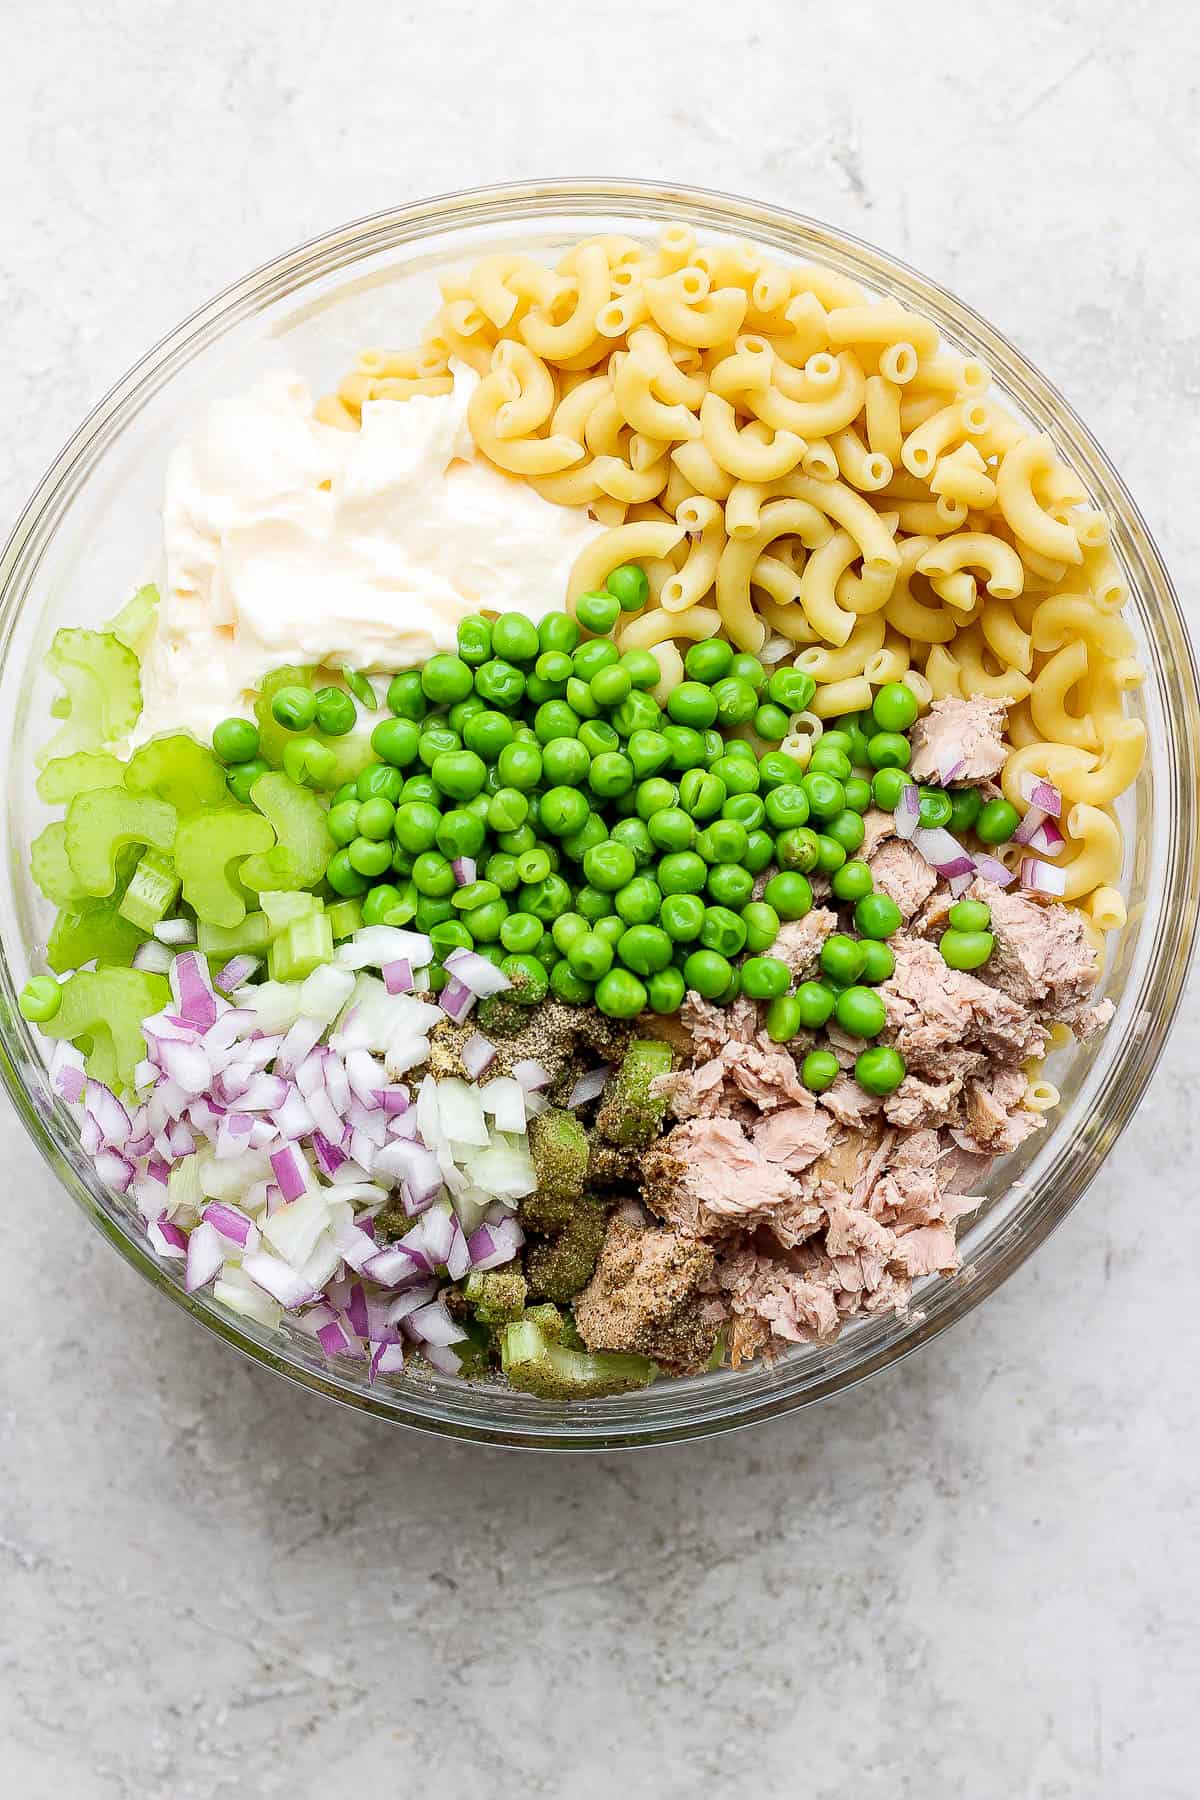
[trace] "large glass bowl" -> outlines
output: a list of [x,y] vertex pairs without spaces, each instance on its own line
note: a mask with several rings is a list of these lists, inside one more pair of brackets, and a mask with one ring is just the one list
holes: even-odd
[[[969,1311],[1016,1269],[1078,1201],[1142,1097],[1178,1005],[1196,917],[1200,853],[1195,780],[1200,729],[1195,666],[1170,580],[1137,507],[1105,455],[1056,390],[978,315],[910,269],[857,240],[796,214],[719,194],[629,182],[552,182],[481,190],[407,206],[345,226],[276,259],[222,294],[147,354],[80,427],[29,501],[0,563],[0,678],[8,858],[0,901],[0,1056],[4,1078],[23,1121],[68,1194],[121,1254],[179,1306],[242,1352],[286,1377],[391,1421],[458,1437],[540,1448],[585,1449],[676,1440],[743,1424],[830,1396],[927,1342]],[[570,1408],[487,1385],[413,1374],[371,1388],[357,1364],[327,1363],[307,1338],[275,1335],[228,1314],[204,1294],[184,1295],[179,1262],[161,1261],[81,1153],[72,1114],[50,1094],[37,1038],[14,1005],[47,931],[47,908],[27,878],[27,846],[41,823],[32,787],[33,753],[49,732],[49,691],[39,662],[57,626],[103,620],[153,568],[164,460],[211,396],[238,390],[268,365],[296,365],[318,392],[333,383],[363,344],[412,342],[437,302],[436,275],[491,251],[516,249],[551,256],[576,238],[603,230],[649,237],[666,220],[687,220],[704,238],[751,237],[788,258],[820,260],[934,318],[950,341],[987,362],[1011,405],[1052,437],[1114,522],[1114,546],[1134,596],[1130,609],[1149,677],[1135,704],[1147,723],[1152,754],[1126,806],[1128,927],[1116,943],[1104,981],[1119,1010],[1111,1028],[1085,1051],[1064,1055],[1054,1073],[1064,1097],[1050,1129],[992,1172],[987,1203],[962,1231],[963,1267],[955,1276],[922,1283],[911,1319],[856,1322],[829,1348],[800,1347],[774,1365],[660,1383],[647,1391]]]

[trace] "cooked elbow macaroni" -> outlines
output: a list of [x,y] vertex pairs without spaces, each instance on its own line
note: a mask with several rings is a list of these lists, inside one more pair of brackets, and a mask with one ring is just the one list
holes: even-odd
[[[1081,905],[1092,938],[1123,925],[1121,834],[1110,807],[1137,776],[1146,752],[1145,726],[1125,713],[1125,696],[1145,678],[1121,610],[1128,596],[1104,518],[1050,442],[990,399],[988,369],[941,346],[935,324],[819,265],[782,266],[751,243],[698,244],[690,227],[668,226],[652,250],[628,237],[600,236],[574,246],[552,270],[529,257],[497,253],[441,283],[443,304],[417,350],[368,349],[316,416],[353,431],[366,401],[449,392],[455,358],[480,374],[467,419],[480,453],[557,504],[587,507],[605,529],[575,562],[567,604],[628,560],[643,563],[651,584],[648,610],[619,624],[620,643],[654,650],[666,687],[681,677],[680,645],[722,632],[739,648],[794,660],[819,684],[809,711],[793,718],[785,745],[805,759],[825,719],[868,706],[879,684],[904,679],[923,700],[985,694],[1010,705],[1004,793],[1023,812],[1028,774],[1054,781],[1064,796],[1066,899]],[[1057,1091],[1031,1071],[1029,1106],[1052,1106]]]

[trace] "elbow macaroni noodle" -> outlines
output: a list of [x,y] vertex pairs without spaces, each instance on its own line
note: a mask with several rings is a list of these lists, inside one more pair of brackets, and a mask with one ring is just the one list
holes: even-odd
[[[890,299],[873,299],[842,274],[814,265],[782,266],[751,243],[698,244],[690,227],[667,227],[654,250],[621,235],[580,242],[552,269],[524,255],[494,254],[441,283],[443,304],[416,350],[369,349],[316,413],[326,423],[354,431],[367,401],[450,392],[456,360],[480,375],[467,418],[479,452],[559,505],[586,506],[605,529],[576,561],[565,598],[570,606],[623,562],[641,562],[651,582],[648,610],[620,621],[619,642],[653,650],[666,688],[681,677],[680,646],[715,633],[752,652],[790,658],[818,682],[810,710],[793,718],[784,746],[805,760],[827,719],[869,706],[879,684],[904,679],[921,700],[986,695],[1009,704],[1004,794],[1023,813],[1023,777],[1043,776],[1062,790],[1066,899],[1081,906],[1093,942],[1124,924],[1121,835],[1111,806],[1137,776],[1146,752],[1145,726],[1125,713],[1125,696],[1145,678],[1121,610],[1128,597],[1104,519],[1045,434],[1034,432],[990,398],[988,369],[941,346],[936,325]],[[1039,1111],[1056,1103],[1057,1091],[1033,1069],[1026,1103]]]

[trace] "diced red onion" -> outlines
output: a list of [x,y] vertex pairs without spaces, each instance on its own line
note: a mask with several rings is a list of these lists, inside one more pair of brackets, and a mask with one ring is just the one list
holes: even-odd
[[154,1085],[158,1078],[159,1072],[155,1064],[146,1058],[136,1064],[133,1073],[133,1084],[135,1089],[141,1092]]
[[152,1245],[162,1256],[185,1258],[187,1249],[187,1237],[180,1227],[170,1220],[164,1212],[147,1227],[147,1235]]
[[915,784],[910,783],[901,790],[893,814],[893,828],[896,836],[905,840],[911,839],[918,828],[919,822],[919,793]]
[[153,927],[154,938],[166,945],[181,946],[193,944],[196,940],[195,928],[191,921],[183,918],[175,918],[161,921]]
[[307,1096],[307,1103],[315,1125],[332,1143],[340,1143],[344,1132],[344,1122],[325,1091],[320,1088]]
[[351,1089],[344,1065],[339,1057],[331,1051],[323,1061],[325,1088],[330,1102],[340,1117],[344,1117],[351,1101]]
[[339,1321],[335,1320],[319,1328],[316,1335],[322,1349],[327,1356],[352,1353],[353,1348],[344,1328]]
[[355,1282],[351,1288],[346,1310],[347,1320],[352,1330],[360,1337],[369,1337],[370,1326],[365,1291],[361,1283]]
[[254,1112],[273,1111],[285,1104],[289,1095],[289,1084],[281,1077],[261,1072],[252,1081],[239,1099],[240,1110]]
[[344,1065],[350,1089],[355,1098],[364,1107],[375,1108],[380,1105],[379,1096],[387,1084],[387,1076],[383,1065],[365,1049],[355,1049],[347,1052]]
[[1066,881],[1066,870],[1054,867],[1033,857],[1022,858],[1019,873],[1021,883],[1027,890],[1053,897],[1060,897],[1065,893]]
[[524,1243],[524,1234],[515,1218],[508,1216],[495,1223],[481,1224],[469,1238],[468,1245],[472,1267],[478,1270],[487,1270],[509,1262]]
[[225,1258],[225,1249],[215,1228],[204,1219],[191,1229],[188,1239],[185,1274],[185,1292],[192,1293],[207,1285],[221,1271]]
[[978,878],[1003,888],[1010,886],[1017,879],[1015,871],[1011,870],[999,859],[981,852],[975,857],[976,874]]
[[275,1126],[282,1138],[292,1140],[307,1136],[315,1129],[312,1115],[299,1092],[291,1087],[283,1105],[275,1110],[273,1116]]
[[392,995],[412,992],[414,976],[411,963],[406,957],[390,961],[383,965],[381,972],[387,992]]
[[950,879],[958,875],[973,873],[975,861],[950,833],[940,827],[930,828],[918,828],[913,834],[913,843],[918,852],[943,878]]
[[379,1247],[365,1229],[355,1223],[344,1223],[334,1230],[333,1241],[346,1264],[358,1273],[365,1273],[367,1264],[380,1254]]
[[207,959],[197,951],[185,950],[175,957],[170,974],[171,987],[177,1001],[180,1015],[184,1020],[202,1030],[207,1030],[216,1021],[218,1009],[209,974]]
[[422,1346],[422,1354],[427,1362],[439,1372],[451,1376],[459,1374],[462,1366],[462,1360],[452,1348],[425,1342]]
[[154,1147],[154,1138],[152,1133],[145,1132],[135,1138],[131,1138],[125,1147],[126,1153],[131,1157],[140,1159],[150,1155]]
[[99,1130],[102,1142],[114,1148],[121,1149],[127,1146],[132,1134],[132,1122],[125,1107],[111,1090],[103,1083],[90,1079],[87,1083],[84,1105],[85,1111],[95,1122]]
[[[301,1060],[295,1070],[295,1079],[301,1094],[307,1098],[325,1085],[323,1072],[324,1054],[314,1050]],[[281,1049],[277,1064],[283,1059],[284,1053]]]
[[102,1133],[96,1119],[86,1115],[80,1127],[80,1144],[85,1155],[95,1159],[103,1147]]
[[395,1325],[436,1298],[437,1284],[433,1282],[423,1282],[419,1286],[413,1287],[389,1303],[385,1316],[389,1325]]
[[390,1343],[373,1343],[368,1373],[368,1381],[373,1384],[378,1377],[389,1374],[399,1373],[404,1368],[404,1351],[400,1342]]
[[1066,840],[1062,832],[1052,818],[1046,817],[1028,840],[1028,848],[1052,859],[1060,856],[1065,846]]
[[411,1103],[409,1093],[404,1087],[392,1085],[385,1088],[381,1095],[381,1104],[386,1115],[393,1118],[402,1115],[408,1111]]
[[428,965],[433,959],[432,941],[427,934],[387,925],[362,927],[350,941],[339,946],[335,956],[339,965],[349,969],[371,966],[380,967],[395,960],[406,959],[416,968]]
[[202,1214],[202,1219],[223,1236],[243,1248],[252,1247],[252,1240],[257,1243],[258,1233],[253,1221],[237,1208],[228,1203],[213,1201],[206,1205]]
[[243,1258],[241,1266],[245,1274],[287,1310],[291,1311],[316,1299],[316,1290],[282,1258],[266,1251],[258,1251]]
[[377,1173],[404,1184],[406,1210],[413,1216],[437,1196],[443,1185],[442,1169],[436,1156],[424,1146],[410,1140],[393,1137],[377,1154],[375,1167]]
[[404,1322],[405,1330],[420,1342],[441,1347],[447,1347],[464,1339],[469,1334],[452,1317],[443,1302],[436,1300],[409,1314]]
[[147,1160],[146,1173],[149,1178],[164,1186],[168,1184],[170,1173],[170,1166],[167,1161],[159,1157],[153,1156]]
[[512,1073],[527,1094],[538,1091],[550,1085],[552,1076],[542,1063],[533,1058],[527,1058],[514,1063]]
[[460,1223],[456,1216],[452,1216],[451,1225],[451,1243],[445,1259],[447,1274],[450,1280],[454,1281],[462,1279],[471,1267],[471,1259],[468,1244]]
[[160,974],[168,973],[173,959],[171,950],[167,946],[152,939],[148,939],[137,947],[132,960],[132,966],[139,970]]
[[470,885],[477,879],[477,866],[474,857],[464,856],[452,859],[451,865],[456,883],[459,887]]
[[285,1201],[291,1202],[301,1197],[308,1189],[308,1168],[296,1144],[288,1144],[273,1153],[270,1158],[272,1169]]
[[333,1144],[323,1132],[316,1130],[312,1134],[311,1140],[312,1150],[320,1172],[327,1178],[332,1178],[346,1159],[344,1152],[337,1145]]
[[100,1148],[94,1154],[94,1164],[98,1175],[105,1184],[119,1193],[126,1194],[135,1175],[134,1165],[117,1151],[110,1148]]
[[971,871],[951,877],[948,881],[948,885],[951,895],[957,898],[967,891],[976,878],[974,868]]
[[214,1070],[210,1059],[199,1044],[168,1041],[161,1045],[161,1063],[171,1081],[187,1096],[199,1095],[211,1086],[214,1078]]
[[493,1062],[497,1054],[495,1045],[480,1033],[475,1031],[465,1042],[460,1053],[462,1064],[470,1079],[477,1080]]
[[455,1023],[462,1023],[474,1005],[477,997],[474,991],[456,976],[451,974],[438,997],[440,1007]]
[[503,1133],[521,1134],[525,1132],[527,1123],[524,1091],[519,1081],[512,1077],[497,1077],[487,1083],[480,1091],[480,1099],[485,1111],[493,1116],[496,1130]]
[[59,1096],[70,1104],[78,1104],[83,1098],[85,1083],[84,1057],[68,1042],[62,1041],[56,1044],[49,1066],[49,1077],[52,1088]]
[[479,953],[459,946],[445,958],[444,965],[448,972],[480,999],[509,990],[511,984],[508,978],[491,962]]
[[[318,1044],[324,1029],[320,1021],[306,1015],[296,1020],[284,1036],[275,1060],[276,1072],[283,1074],[298,1073]],[[317,1059],[318,1078],[321,1058]]]
[[1031,806],[1019,823],[1013,834],[1013,841],[1027,846],[1047,815],[1040,809]]
[[171,1122],[165,1133],[172,1152],[172,1158],[177,1160],[195,1154],[196,1144],[192,1131],[183,1119],[178,1119]]
[[565,1105],[570,1109],[577,1108],[598,1097],[602,1092],[611,1071],[609,1065],[601,1065],[599,1068],[585,1072],[575,1083]]
[[1055,818],[1061,817],[1062,807],[1062,794],[1054,784],[1028,770],[1021,776],[1018,784],[1020,793],[1030,807]]
[[227,993],[243,985],[258,970],[262,960],[246,953],[232,957],[225,965],[220,976],[216,978],[215,985]]

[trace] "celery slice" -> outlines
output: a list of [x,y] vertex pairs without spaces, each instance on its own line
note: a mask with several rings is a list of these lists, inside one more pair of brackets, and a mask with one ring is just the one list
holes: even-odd
[[361,904],[357,899],[348,898],[336,902],[327,909],[327,913],[334,939],[340,941],[353,936],[363,923],[363,916]]
[[334,945],[332,929],[322,910],[295,919],[272,941],[269,952],[269,974],[271,979],[281,981],[302,981],[318,967],[332,961]]
[[45,765],[36,781],[36,793],[46,804],[65,805],[78,794],[101,788],[122,785],[124,777],[124,766],[112,753],[80,751],[70,756],[57,758]]
[[55,821],[45,827],[30,846],[30,871],[33,879],[45,896],[58,906],[69,906],[86,899],[87,892],[71,865],[67,849],[67,830],[65,821]]
[[175,840],[176,816],[174,807],[146,795],[135,795],[118,788],[105,788],[77,795],[69,805],[66,817],[66,848],[70,863],[86,894],[97,896],[111,894],[116,884],[118,854],[124,846],[134,843],[161,851],[170,851]]
[[85,1050],[88,1072],[111,1087],[132,1086],[135,1067],[147,1054],[141,1020],[165,1007],[171,995],[168,981],[160,975],[129,968],[103,967],[76,973],[61,986],[62,999],[58,1012],[40,1028],[48,1038],[72,1040]]
[[172,862],[157,851],[148,850],[140,859],[118,909],[121,916],[148,933],[167,916],[180,891],[180,880]]
[[160,596],[156,585],[148,584],[139,589],[109,623],[106,629],[135,653],[140,653],[156,621]]
[[227,799],[226,770],[211,751],[188,733],[171,733],[150,739],[133,753],[125,768],[124,782],[131,793],[152,795],[171,804],[182,818],[205,808],[218,806]]
[[314,894],[304,891],[272,891],[268,890],[259,895],[262,910],[267,922],[269,938],[273,940],[294,923],[324,911],[323,902]]
[[100,898],[84,897],[60,909],[49,935],[46,954],[49,965],[57,973],[65,973],[91,961],[109,964],[129,964],[146,934],[119,913],[120,904],[140,856],[139,848],[132,846],[123,850],[118,857],[117,881],[113,894]]
[[327,826],[326,810],[315,794],[291,781],[285,774],[274,772],[260,776],[249,792],[252,802],[274,827],[277,840],[276,847],[262,856],[249,858],[239,873],[245,885],[256,891],[307,888],[321,879],[335,847]]
[[655,1376],[655,1365],[642,1355],[580,1352],[548,1339],[535,1321],[525,1318],[501,1327],[499,1335],[503,1371],[513,1387],[547,1398],[574,1400],[617,1393],[648,1386]]
[[226,928],[201,920],[198,924],[198,949],[211,956],[228,958],[240,954],[254,954],[266,950],[271,935],[267,917],[263,911],[248,912],[238,925]]
[[39,765],[79,750],[96,750],[130,732],[140,716],[142,701],[138,656],[115,635],[81,628],[63,628],[57,632],[45,660],[46,669],[60,680],[67,693],[51,707],[54,714],[66,718],[63,727],[38,755]]
[[204,923],[229,929],[239,926],[247,915],[246,899],[230,871],[230,863],[267,851],[275,842],[274,829],[262,815],[242,806],[228,806],[196,814],[180,822],[175,845],[175,864],[182,881],[184,898]]

